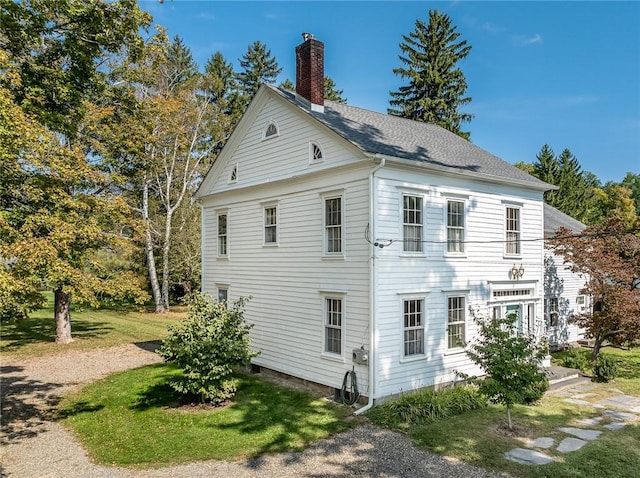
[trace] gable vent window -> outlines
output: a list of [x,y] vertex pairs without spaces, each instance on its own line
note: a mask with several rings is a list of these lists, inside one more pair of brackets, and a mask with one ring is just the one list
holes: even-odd
[[321,161],[324,159],[322,151],[319,145],[315,143],[311,143],[310,154],[310,158],[311,162],[316,162]]
[[264,134],[264,139],[267,139],[273,137],[278,136],[279,133],[277,125],[273,122],[270,122],[267,127]]
[[239,166],[235,165],[231,173],[229,181],[232,182],[237,182],[238,176],[238,167]]

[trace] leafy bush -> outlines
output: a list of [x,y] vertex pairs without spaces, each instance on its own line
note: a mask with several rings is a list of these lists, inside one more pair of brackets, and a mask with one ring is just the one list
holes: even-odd
[[565,352],[557,358],[559,365],[565,367],[579,370],[584,372],[590,367],[589,362],[585,351],[575,349]]
[[182,377],[171,382],[172,388],[178,392],[190,396],[199,396],[201,402],[209,401],[214,404],[218,404],[233,396],[237,388],[237,381],[232,378],[233,367],[248,364],[251,358],[257,355],[250,347],[249,331],[251,327],[245,323],[243,314],[245,299],[241,298],[233,303],[212,301],[210,297],[196,293],[189,302],[189,310],[187,319],[170,327],[168,337],[163,341],[159,353],[166,361],[176,363],[183,371]]
[[540,370],[538,365],[546,355],[547,351],[545,344],[536,342],[535,337],[518,333],[516,329],[517,315],[510,314],[503,318],[481,316],[477,311],[473,316],[478,328],[478,339],[465,350],[468,357],[485,371],[486,377],[481,380],[459,372],[461,377],[477,384],[481,393],[485,395],[492,402],[504,405],[507,409],[508,426],[511,430],[511,409],[514,404],[530,404],[540,399],[548,388],[548,379],[544,371]]
[[614,379],[617,375],[617,364],[614,358],[606,355],[600,354],[593,367],[593,380],[599,382],[608,382]]
[[486,399],[478,393],[477,388],[469,386],[447,387],[438,391],[431,389],[426,389],[410,393],[404,394],[397,398],[388,401],[368,412],[368,417],[382,426],[401,427],[410,425],[427,424],[452,416],[476,409],[486,407],[487,403]]

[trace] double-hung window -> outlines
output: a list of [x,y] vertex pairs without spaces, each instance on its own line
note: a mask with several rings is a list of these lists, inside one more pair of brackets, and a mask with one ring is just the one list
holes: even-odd
[[447,253],[464,253],[465,220],[465,205],[464,201],[454,200],[447,200]]
[[408,195],[403,195],[403,250],[406,252],[423,252],[423,200],[422,196]]
[[341,197],[325,198],[325,253],[333,255],[341,255],[343,251],[343,206]]
[[264,243],[271,245],[277,244],[277,206],[269,206],[264,208]]
[[424,299],[405,299],[403,302],[403,339],[404,357],[410,357],[424,354],[424,330],[425,326],[424,307]]
[[325,317],[324,324],[324,352],[329,354],[342,355],[343,327],[344,320],[343,313],[343,299],[339,297],[324,297],[325,302],[324,313]]
[[218,244],[218,256],[228,256],[228,246],[227,223],[227,214],[218,214],[217,221],[218,228],[217,232]]
[[506,223],[505,221],[506,244],[505,251],[506,255],[521,255],[521,241],[520,208],[516,207],[506,206]]
[[447,349],[455,349],[464,347],[465,343],[465,296],[449,296],[447,299]]
[[559,309],[559,302],[557,297],[552,297],[545,299],[548,318],[550,327],[555,327],[558,325]]

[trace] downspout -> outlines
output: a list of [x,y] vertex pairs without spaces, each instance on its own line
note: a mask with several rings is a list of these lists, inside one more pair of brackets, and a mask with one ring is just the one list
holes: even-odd
[[[374,345],[375,341],[376,292],[375,285],[375,247],[373,247],[371,252],[369,272],[370,313],[369,324],[369,375],[368,382],[369,384],[368,403],[354,412],[355,415],[359,415],[367,411],[373,407],[374,403],[376,353]],[[376,211],[375,176],[376,172],[385,166],[385,159],[376,155],[372,159],[380,163],[371,171],[369,179],[369,188],[370,196],[369,201],[370,207],[369,218],[370,230],[375,238],[375,219]]]

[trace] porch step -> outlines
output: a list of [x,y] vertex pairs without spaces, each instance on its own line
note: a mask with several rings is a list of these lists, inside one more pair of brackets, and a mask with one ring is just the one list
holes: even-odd
[[575,369],[552,365],[546,369],[549,381],[549,385],[552,386],[564,382],[575,379],[580,378],[580,371]]

